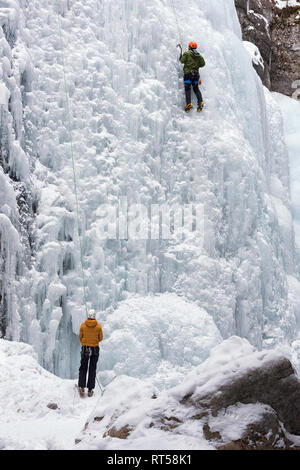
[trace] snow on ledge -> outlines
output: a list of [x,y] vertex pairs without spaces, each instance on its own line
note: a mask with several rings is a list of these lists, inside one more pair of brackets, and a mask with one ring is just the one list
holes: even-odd
[[288,7],[296,6],[300,6],[300,4],[299,0],[275,0],[275,3],[278,8],[282,9]]
[[259,49],[256,45],[248,41],[243,41],[244,46],[250,55],[254,64],[260,66],[264,69],[264,62]]

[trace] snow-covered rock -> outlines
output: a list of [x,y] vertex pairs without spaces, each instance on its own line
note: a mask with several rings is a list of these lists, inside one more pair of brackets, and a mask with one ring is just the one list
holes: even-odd
[[187,375],[181,385],[157,395],[149,388],[145,388],[143,382],[119,376],[109,385],[90,418],[85,429],[76,439],[79,449],[132,449],[151,448],[166,449],[191,448],[198,449],[221,448],[242,448],[261,449],[290,448],[300,445],[300,383],[289,361],[281,355],[273,351],[258,351],[245,340],[237,337],[231,337],[213,349],[209,358]]
[[265,65],[264,67],[264,62],[259,49],[256,45],[248,41],[243,41],[244,45],[246,49],[250,55],[254,66],[255,66],[256,70],[259,69],[258,72],[259,75],[262,76],[264,71]]

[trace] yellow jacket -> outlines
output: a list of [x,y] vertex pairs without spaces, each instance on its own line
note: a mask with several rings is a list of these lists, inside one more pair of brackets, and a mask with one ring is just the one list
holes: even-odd
[[86,346],[93,347],[99,346],[99,341],[100,343],[103,339],[103,331],[101,326],[100,323],[93,319],[87,319],[86,321],[82,323],[80,327],[79,338],[82,345],[82,346]]

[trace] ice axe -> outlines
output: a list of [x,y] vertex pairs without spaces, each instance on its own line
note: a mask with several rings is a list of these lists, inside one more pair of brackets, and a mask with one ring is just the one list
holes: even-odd
[[183,54],[182,47],[180,43],[179,44],[178,43],[176,47],[179,47],[180,49],[180,55],[179,60],[180,60]]

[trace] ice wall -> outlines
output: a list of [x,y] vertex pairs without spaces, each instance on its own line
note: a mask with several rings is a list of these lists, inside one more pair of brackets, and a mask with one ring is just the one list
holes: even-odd
[[[22,332],[19,337],[34,345],[44,366],[65,377],[77,374],[79,344],[76,336],[84,314],[82,303],[82,285],[76,224],[70,143],[64,86],[63,58],[58,25],[58,13],[61,23],[70,110],[71,130],[76,166],[87,290],[88,305],[104,313],[104,320],[128,292],[143,295],[151,293],[172,292],[195,303],[210,315],[223,338],[235,334],[245,337],[258,347],[290,342],[296,334],[296,308],[288,295],[287,275],[295,278],[294,239],[290,207],[288,164],[280,114],[270,95],[263,87],[243,46],[233,1],[209,0],[173,1],[178,15],[179,32],[171,1],[158,0],[138,1],[88,0],[84,2],[19,1],[19,14],[25,20],[21,30],[34,68],[32,74],[26,73],[24,96],[29,152],[35,155],[34,184],[39,197],[35,236],[36,252],[29,277],[31,285],[18,303],[27,307],[20,309]],[[185,233],[183,240],[172,235],[167,239],[103,239],[99,236],[104,224],[102,204],[118,205],[125,197],[128,204],[140,203],[149,209],[151,204],[172,205],[203,204],[205,216],[204,244],[198,232]],[[181,67],[177,60],[179,35],[186,44],[196,39],[207,63],[202,73],[205,112],[183,115],[184,99]]]
[[30,279],[29,272],[34,248],[33,225],[33,214],[35,210],[36,198],[32,179],[33,159],[31,159],[26,125],[23,120],[26,115],[26,103],[30,95],[32,65],[26,47],[26,36],[24,28],[24,19],[18,2],[12,0],[0,1],[0,335],[18,340],[21,336],[26,339],[26,326],[24,322],[24,314],[27,306],[22,305],[23,296],[27,296],[30,289]]
[[275,98],[279,105],[283,114],[285,134],[289,153],[290,168],[291,190],[292,210],[294,218],[296,243],[298,255],[298,263],[300,266],[300,188],[299,184],[300,166],[300,161],[299,157],[300,153],[299,130],[300,112],[300,105],[299,101],[278,93],[272,93],[273,97]]
[[[300,111],[300,102],[279,93],[272,93],[282,112],[284,123],[284,128],[289,155],[290,169],[291,198],[292,204],[292,213],[294,221],[295,231],[295,236],[298,270],[300,269],[300,188],[299,184],[300,168],[300,144],[299,133]],[[288,276],[289,288],[289,294],[294,305],[299,305],[296,309],[297,328],[298,336],[292,344],[293,348],[294,364],[298,364],[298,369],[300,372],[300,314],[300,282],[292,276]]]

